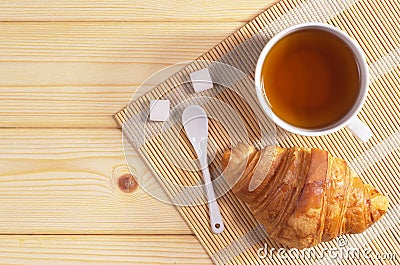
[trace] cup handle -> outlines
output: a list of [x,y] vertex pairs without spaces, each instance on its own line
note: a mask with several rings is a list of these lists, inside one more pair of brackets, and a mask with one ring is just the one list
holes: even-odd
[[373,134],[370,128],[357,117],[354,117],[351,121],[347,126],[347,127],[353,134],[355,136],[362,142],[365,143],[373,136]]

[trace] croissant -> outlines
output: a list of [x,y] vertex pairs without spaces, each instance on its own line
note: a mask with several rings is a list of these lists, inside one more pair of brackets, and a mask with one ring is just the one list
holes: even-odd
[[224,176],[236,196],[241,200],[245,202],[256,219],[265,226],[270,238],[286,246],[300,249],[314,246],[322,242],[329,241],[342,234],[348,234],[361,233],[379,219],[388,210],[388,198],[380,193],[372,186],[363,182],[347,165],[343,159],[333,157],[326,151],[320,149],[267,147],[258,152],[253,146],[240,143],[234,148],[225,152],[221,163]]

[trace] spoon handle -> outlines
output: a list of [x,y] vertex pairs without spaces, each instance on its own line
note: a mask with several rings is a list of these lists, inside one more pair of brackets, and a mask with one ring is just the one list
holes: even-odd
[[203,177],[204,179],[207,198],[209,208],[210,220],[211,228],[213,232],[217,234],[221,233],[224,229],[224,225],[223,221],[216,198],[215,193],[213,188],[209,171],[208,167],[204,167],[202,170]]

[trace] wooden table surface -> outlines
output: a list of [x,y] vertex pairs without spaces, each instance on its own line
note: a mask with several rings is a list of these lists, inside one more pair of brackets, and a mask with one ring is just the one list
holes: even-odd
[[[188,264],[211,263],[209,257],[174,207],[156,200],[140,189],[124,190],[117,184],[126,170],[120,131],[111,116],[126,105],[137,87],[151,74],[169,65],[195,58],[212,47],[253,17],[276,1],[214,0],[193,1],[181,0],[107,0],[8,0],[0,2],[0,169],[0,264],[136,264],[173,263]],[[133,171],[138,176],[147,172],[139,157]]]

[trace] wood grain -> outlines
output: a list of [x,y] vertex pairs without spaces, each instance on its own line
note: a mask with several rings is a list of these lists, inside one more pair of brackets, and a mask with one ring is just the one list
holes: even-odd
[[[1,129],[0,134],[1,141],[0,146],[0,233],[11,234],[126,234],[188,234],[192,233],[174,207],[153,198],[140,188],[132,193],[122,193],[116,184],[117,178],[128,171],[123,154],[120,131],[116,129],[105,130],[67,129]],[[131,167],[135,177],[151,176],[139,158]]]
[[117,236],[113,235],[101,236],[93,236],[71,235],[66,236],[20,235],[11,237],[2,235],[0,238],[0,260],[1,264],[10,264],[17,265],[27,264],[31,265],[52,264],[56,265],[63,264],[73,265],[80,264],[159,264],[212,264],[207,255],[195,237],[190,235],[152,236]]
[[33,1],[21,0],[9,0],[0,2],[0,8],[2,15],[0,21],[30,21],[34,20],[47,21],[97,21],[101,20],[114,21],[161,21],[159,22],[171,21],[245,21],[264,10],[276,0],[268,0],[246,1],[239,0],[199,1],[176,0],[170,1],[152,1],[130,0],[112,0],[108,1],[88,0],[60,0],[56,1],[48,0],[37,0]]
[[[28,22],[24,23],[16,22],[1,23],[0,38],[0,62],[14,62],[18,61],[27,62],[82,62],[117,63],[168,64],[183,60],[189,60],[210,48],[234,31],[244,23],[236,21],[226,22],[208,21],[204,22],[167,22],[163,23],[153,22]],[[85,76],[80,76],[74,75],[77,79]],[[140,76],[142,72],[135,75]]]
[[[211,22],[153,23],[107,22],[43,23],[33,22],[31,23],[2,23],[0,33],[0,71],[2,75],[0,82],[0,97],[3,101],[0,105],[0,127],[88,127],[117,128],[111,116],[125,106],[140,84],[151,75],[172,64],[193,59],[238,28],[241,22]],[[197,42],[192,42],[195,35]]]
[[[67,127],[71,128],[75,127],[82,128],[116,128],[117,126],[112,117],[112,115],[128,104],[131,97],[138,97],[144,93],[138,91],[138,86],[120,85],[69,85],[65,86],[6,86],[0,88],[0,96],[1,100],[0,109],[0,127],[42,127],[62,128]],[[140,90],[147,91],[151,87],[144,87]]]

